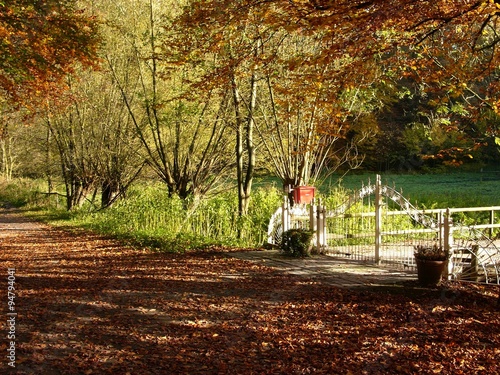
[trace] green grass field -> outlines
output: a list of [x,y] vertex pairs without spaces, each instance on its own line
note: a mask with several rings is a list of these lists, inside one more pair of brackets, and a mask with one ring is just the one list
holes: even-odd
[[[491,169],[480,172],[462,172],[431,174],[381,174],[382,183],[391,187],[395,187],[398,191],[402,191],[403,195],[413,203],[423,208],[440,208],[494,206],[500,206],[500,167],[495,170]],[[339,185],[350,190],[359,189],[363,184],[374,183],[376,179],[376,173],[369,174],[349,174],[340,180],[334,175],[319,189],[325,194]]]
[[[481,171],[472,172],[466,171],[459,171],[447,173],[425,174],[402,174],[386,173],[381,174],[382,184],[395,188],[414,204],[422,208],[444,208],[494,206],[500,206],[500,166],[496,167],[490,167]],[[377,173],[350,173],[344,176],[336,175],[330,176],[319,188],[321,195],[329,195],[332,191],[340,189],[350,191],[356,190],[370,183],[375,183]],[[278,179],[270,177],[257,178],[256,186],[264,186],[273,185],[280,188],[281,184]]]

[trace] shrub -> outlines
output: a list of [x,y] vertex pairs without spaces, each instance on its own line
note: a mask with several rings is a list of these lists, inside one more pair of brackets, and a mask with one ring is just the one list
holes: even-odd
[[314,232],[308,230],[298,229],[292,229],[283,233],[282,237],[281,248],[286,255],[297,257],[305,257],[310,256],[310,251],[312,247],[312,240]]
[[36,201],[37,193],[39,191],[43,191],[43,181],[37,180],[24,179],[18,178],[20,179],[8,180],[0,179],[0,200],[3,202],[7,202],[12,205],[17,207],[21,207]]

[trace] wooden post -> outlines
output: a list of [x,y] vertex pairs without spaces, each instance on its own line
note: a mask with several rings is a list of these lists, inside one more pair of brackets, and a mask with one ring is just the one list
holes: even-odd
[[324,230],[325,232],[324,225],[325,227],[324,209],[321,204],[321,200],[318,200],[318,204],[316,212],[316,216],[317,220],[316,221],[317,229],[316,234],[317,242],[316,244],[317,248],[317,252],[319,255],[322,251],[323,246],[324,248]]
[[327,245],[327,221],[326,223],[327,215],[326,217],[327,211],[325,206],[322,206],[322,211],[323,219],[322,226],[321,231],[322,229],[322,252],[325,252]]
[[312,199],[309,209],[309,230],[313,233],[313,242],[315,245],[312,250],[312,253],[314,253],[318,254],[318,249],[317,242],[316,237],[317,239],[317,234],[315,237],[314,235],[317,231],[316,214],[315,198]]
[[313,197],[313,199],[310,205],[309,216],[310,220],[309,221],[309,229],[311,232],[315,232],[317,231],[316,214],[316,201]]
[[[443,229],[443,243],[442,245],[444,250],[448,253],[451,251],[452,247],[453,238],[451,235],[451,231],[452,223],[450,214],[450,210],[451,209],[447,208],[443,220],[444,218]],[[449,279],[449,276],[452,272],[452,262],[448,261],[448,266],[446,270],[446,275],[443,275]]]
[[318,249],[315,251],[319,254],[321,251],[321,237],[320,233],[321,223],[320,217],[321,207],[321,201],[319,198],[318,201],[316,212],[316,224],[317,228],[316,233],[316,248]]
[[382,242],[381,234],[382,220],[382,206],[381,183],[381,179],[380,175],[376,175],[375,196],[375,263],[378,264],[380,263],[380,250]]
[[490,239],[493,239],[493,227],[495,219],[495,211],[492,209],[490,212],[490,225],[492,225],[489,229],[489,235]]
[[284,233],[290,229],[290,221],[289,202],[287,194],[284,198],[284,201],[282,205],[282,227],[283,233]]
[[437,237],[438,246],[444,249],[449,240],[449,232],[447,232],[448,226],[446,221],[447,219],[447,215],[448,209],[444,210],[439,210],[436,217],[437,221],[437,228],[438,230]]

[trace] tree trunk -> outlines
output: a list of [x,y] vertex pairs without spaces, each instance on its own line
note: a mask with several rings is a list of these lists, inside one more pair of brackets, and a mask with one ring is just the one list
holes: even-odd
[[[253,70],[251,80],[251,89],[247,121],[246,126],[246,149],[248,156],[248,162],[244,181],[243,194],[243,212],[247,214],[250,202],[254,171],[255,171],[256,157],[254,142],[254,129],[255,125],[254,114],[256,106],[257,94],[257,75],[255,70]],[[255,54],[257,55],[258,43]]]
[[13,139],[9,133],[8,124],[6,123],[3,127],[0,132],[0,141],[2,158],[1,165],[1,174],[4,179],[8,180],[12,180],[12,174],[14,166],[14,157],[12,151],[12,147]]
[[120,192],[120,191],[119,187],[117,183],[113,181],[105,181],[107,182],[103,182],[101,189],[101,207],[103,208],[111,206]]
[[[254,171],[255,171],[256,157],[254,142],[254,130],[255,124],[254,115],[257,99],[257,72],[253,68],[250,80],[250,98],[248,99],[246,122],[243,116],[241,107],[243,102],[238,89],[234,71],[231,78],[232,82],[233,103],[235,111],[236,133],[236,157],[237,173],[238,195],[238,213],[240,217],[247,215],[250,202]],[[255,57],[257,56],[260,42],[257,42],[254,52]],[[247,164],[244,159],[245,151],[247,156]]]
[[236,157],[237,181],[238,197],[238,214],[241,218],[245,213],[244,206],[244,190],[243,171],[244,167],[243,148],[243,123],[240,106],[241,104],[241,100],[238,89],[236,83],[234,75],[233,74],[232,81],[232,87],[234,107],[235,111],[236,133],[236,145],[235,149]]
[[51,135],[51,131],[49,127],[47,127],[46,140],[46,144],[45,165],[46,169],[47,185],[47,189],[49,198],[50,200],[50,195],[52,194],[53,186],[51,170],[51,156],[50,149]]

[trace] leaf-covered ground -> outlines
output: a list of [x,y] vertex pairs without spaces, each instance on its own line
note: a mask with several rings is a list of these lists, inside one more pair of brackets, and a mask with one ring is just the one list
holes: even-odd
[[[492,374],[500,372],[500,314],[496,307],[496,289],[469,285],[447,284],[435,289],[422,289],[410,284],[393,290],[349,290],[323,285],[320,281],[284,274],[277,270],[229,257],[223,252],[187,254],[162,254],[123,246],[116,242],[83,232],[70,232],[29,223],[12,223],[13,215],[3,215],[0,224],[0,255],[2,290],[7,291],[7,267],[15,268],[16,313],[16,368],[11,370],[5,354],[1,356],[1,373],[30,374],[404,374],[440,373],[445,374]],[[5,291],[3,305],[2,332],[6,332],[7,296]],[[6,354],[9,343],[4,333],[0,348]]]

